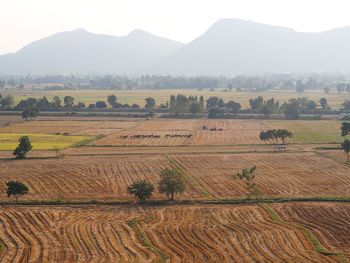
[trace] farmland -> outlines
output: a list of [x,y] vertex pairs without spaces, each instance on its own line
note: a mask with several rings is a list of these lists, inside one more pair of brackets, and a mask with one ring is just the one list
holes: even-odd
[[[334,150],[343,139],[339,133],[340,120],[268,120],[152,119],[107,117],[41,116],[36,120],[26,122],[15,116],[0,116],[0,262],[224,262],[346,262],[350,260],[349,241],[350,230],[347,223],[350,219],[350,174],[344,151]],[[166,196],[155,191],[151,197],[153,203],[149,205],[138,205],[136,199],[127,192],[127,187],[135,181],[146,180],[156,187],[160,179],[160,172],[165,168],[173,168],[181,174],[187,189],[172,202],[165,201]],[[257,166],[255,181],[262,203],[245,204],[247,190],[243,181],[234,178],[234,174],[253,166]],[[289,140],[286,152],[276,154],[274,142],[262,142],[259,138],[260,132],[270,129],[288,129],[295,135]],[[20,198],[22,205],[14,206],[6,194],[6,181],[17,180],[27,184],[30,193]],[[21,135],[28,135],[34,147],[26,160],[13,160],[12,153]],[[323,199],[329,202],[300,202],[301,199],[313,201]],[[52,204],[38,206],[42,201]],[[276,203],[272,200],[282,200],[286,203]],[[54,148],[61,148],[58,156]]]
[[[184,145],[188,146],[225,145],[238,145],[265,144],[259,140],[259,133],[264,130],[271,129],[288,129],[293,133],[293,137],[288,141],[291,143],[300,143],[304,144],[313,143],[339,143],[343,139],[340,135],[340,122],[336,120],[307,121],[301,120],[292,121],[284,120],[210,120],[199,119],[201,120],[154,120],[141,122],[137,125],[108,134],[105,138],[93,142],[92,145],[103,146],[169,146]],[[157,138],[147,137],[149,135],[155,135],[160,136]],[[143,135],[144,137],[133,138],[134,135]],[[191,135],[191,137],[181,136],[182,135]],[[177,137],[170,137],[173,136],[180,135]]]
[[[222,154],[202,154],[198,153],[194,155],[180,154],[165,156],[161,154],[149,155],[132,155],[81,157],[83,156],[69,156],[59,159],[54,158],[37,160],[33,159],[4,162],[0,163],[0,171],[7,171],[0,177],[0,199],[6,201],[5,190],[5,182],[12,179],[25,182],[30,188],[32,192],[24,198],[31,200],[130,200],[131,196],[127,194],[126,187],[134,181],[145,179],[155,184],[159,179],[160,171],[165,168],[176,167],[183,170],[186,176],[187,190],[180,198],[185,199],[205,199],[244,198],[246,191],[243,183],[233,178],[233,174],[246,167],[257,165],[257,185],[261,191],[261,195],[267,197],[306,197],[329,196],[337,197],[350,196],[350,174],[347,167],[330,159],[314,153],[286,153],[278,156],[272,153]],[[157,193],[152,197],[156,200],[165,198]]]
[[[116,262],[120,261],[165,262],[204,262],[209,261],[232,262],[286,261],[295,262],[340,262],[340,255],[328,256],[317,253],[312,242],[298,224],[309,226],[323,245],[349,257],[347,243],[340,243],[332,239],[332,234],[342,235],[345,239],[350,230],[343,224],[349,220],[349,205],[336,205],[320,204],[316,206],[305,203],[299,205],[287,204],[274,207],[278,214],[286,221],[280,222],[273,219],[264,207],[247,205],[235,206],[178,206],[154,208],[150,207],[84,207],[3,207],[0,212],[0,239],[4,246],[0,258],[2,262],[21,262],[26,260],[48,262]],[[324,230],[325,236],[318,235],[311,218],[317,218],[313,212],[318,208],[323,216],[331,213],[335,218],[342,217],[342,224],[334,223]],[[303,211],[290,218],[289,211]],[[329,242],[335,245],[328,247]]]
[[18,139],[23,136],[29,136],[32,142],[33,148],[39,150],[45,150],[62,149],[73,146],[78,143],[88,139],[88,136],[69,136],[61,135],[39,134],[33,134],[27,133],[23,134],[11,133],[0,133],[0,150],[11,150],[15,149],[18,144]]

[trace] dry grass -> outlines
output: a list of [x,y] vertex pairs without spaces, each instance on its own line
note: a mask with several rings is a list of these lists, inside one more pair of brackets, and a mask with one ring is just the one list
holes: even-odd
[[274,204],[273,207],[277,211],[284,221],[289,222],[297,223],[310,230],[317,238],[322,246],[328,250],[345,256],[350,260],[350,241],[349,237],[350,233],[350,205],[346,204],[331,204],[329,203],[325,204],[305,203],[303,204]]
[[[80,208],[76,207],[29,207],[3,208],[0,212],[0,239],[4,246],[3,251],[0,255],[0,261],[5,262],[132,262],[198,262],[336,262],[338,258],[325,256],[317,253],[312,244],[301,230],[295,227],[272,220],[269,214],[263,208],[256,206],[220,206],[190,206],[151,208],[135,207],[131,208],[93,207]],[[348,229],[340,229],[333,223],[327,231],[337,231],[345,237],[350,234]],[[313,216],[309,212],[305,215]],[[350,219],[347,214],[346,219]]]
[[173,157],[184,169],[186,173],[196,180],[202,189],[210,193],[213,197],[218,198],[243,197],[246,193],[243,182],[233,178],[233,174],[239,172],[244,168],[248,167],[257,166],[256,177],[256,182],[263,195],[268,196],[300,197],[317,196],[350,196],[350,173],[348,167],[340,164],[330,159],[322,157],[313,153],[287,153],[283,154],[217,154],[189,155],[177,155]]

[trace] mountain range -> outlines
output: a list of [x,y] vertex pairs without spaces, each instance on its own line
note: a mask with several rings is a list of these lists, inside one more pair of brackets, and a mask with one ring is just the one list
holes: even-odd
[[62,32],[34,42],[13,53],[0,56],[0,73],[106,73],[129,74],[158,74],[181,75],[224,75],[247,74],[278,73],[288,72],[295,73],[307,73],[350,72],[350,27],[345,27],[317,33],[303,33],[288,28],[263,24],[250,21],[234,19],[224,19],[218,21],[200,36],[189,43],[185,44],[156,36],[141,30],[136,30],[125,36],[119,37],[90,33],[82,29],[66,32]]

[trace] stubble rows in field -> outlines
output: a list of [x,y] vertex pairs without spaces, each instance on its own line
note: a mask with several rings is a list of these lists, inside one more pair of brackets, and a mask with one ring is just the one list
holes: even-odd
[[[194,146],[217,145],[229,145],[252,144],[257,144],[261,143],[259,136],[260,131],[270,128],[263,121],[251,120],[164,120],[152,120],[142,122],[138,125],[132,128],[121,131],[111,134],[100,140],[95,141],[91,144],[99,146],[103,145],[120,146],[168,146],[179,145]],[[145,135],[145,138],[130,138],[135,135]],[[160,135],[160,138],[147,137],[147,135]],[[176,135],[191,135],[191,137],[176,137]],[[167,139],[166,134],[170,135]],[[203,127],[208,128],[203,130]],[[122,138],[127,136],[127,138]]]
[[[131,199],[131,196],[127,194],[127,186],[136,181],[144,179],[156,185],[159,179],[160,170],[171,166],[165,156],[141,156],[119,157],[66,157],[62,159],[31,159],[18,161],[16,160],[0,161],[0,198],[3,200],[8,200],[5,191],[5,182],[12,180],[18,180],[28,185],[30,192],[25,198],[28,199],[61,199],[65,200],[92,199]],[[183,196],[184,198],[197,197],[201,195],[195,192],[189,184],[188,190]],[[155,194],[153,198],[160,198],[159,194]]]
[[303,203],[301,204],[275,204],[272,206],[285,222],[290,222],[297,223],[312,231],[312,232],[326,249],[334,253],[338,253],[343,255],[350,259],[350,205],[338,203],[339,204],[329,203],[316,204],[314,203]]
[[[0,238],[3,249],[0,255],[1,262],[73,262],[160,262],[281,262],[336,262],[338,258],[324,256],[317,253],[312,244],[301,230],[290,225],[274,221],[264,209],[258,206],[177,206],[157,208],[142,208],[138,207],[126,208],[89,207],[85,208],[63,207],[31,207],[1,208],[0,213]],[[350,233],[343,231],[343,236]]]
[[108,120],[104,121],[102,120],[98,121],[94,120],[59,120],[55,119],[53,120],[42,120],[32,121],[17,123],[11,123],[6,126],[0,127],[0,133],[20,133],[25,131],[26,133],[33,134],[37,133],[42,134],[59,134],[82,135],[103,135],[115,132],[123,129],[130,128],[136,125],[138,121],[118,121]]
[[244,168],[249,168],[253,166],[257,166],[256,175],[256,183],[262,195],[267,196],[301,197],[320,196],[350,196],[350,173],[349,168],[330,159],[328,159],[311,152],[309,153],[257,154],[214,154],[192,155],[174,155],[172,158],[181,166],[188,176],[192,177],[198,184],[200,188],[207,192],[214,198],[243,197],[246,193],[245,185],[241,180],[235,179],[232,176]]

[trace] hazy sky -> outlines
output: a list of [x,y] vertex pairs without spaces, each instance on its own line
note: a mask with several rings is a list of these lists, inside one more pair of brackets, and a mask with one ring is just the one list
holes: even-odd
[[324,31],[335,27],[350,26],[350,0],[344,0],[199,0],[68,0],[0,0],[0,54],[16,51],[24,45],[30,42],[57,32],[70,30],[78,28],[84,28],[91,32],[118,35],[124,35],[137,28],[142,29],[161,36],[184,42],[188,42],[203,33],[211,24],[222,18],[240,18],[269,24],[286,26],[301,31]]

